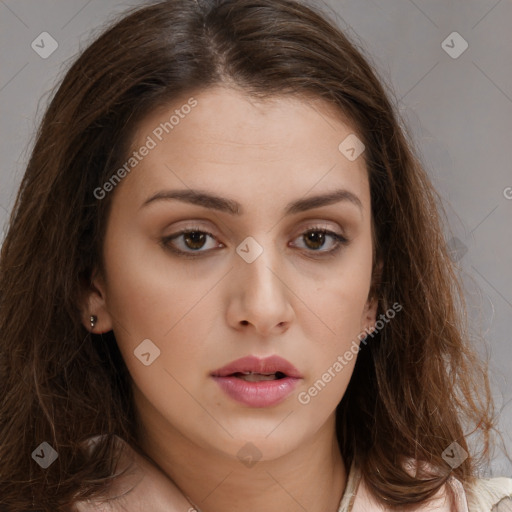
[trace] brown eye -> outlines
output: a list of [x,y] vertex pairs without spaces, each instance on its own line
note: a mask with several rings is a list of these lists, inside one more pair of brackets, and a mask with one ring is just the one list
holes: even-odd
[[311,231],[303,235],[306,245],[311,249],[320,249],[324,245],[325,241],[325,233],[318,231]]
[[[160,243],[163,247],[180,256],[191,258],[199,257],[211,252],[216,248],[221,248],[225,246],[222,243],[218,242],[217,246],[207,247],[209,238],[216,240],[214,235],[201,229],[189,228],[173,234],[162,239]],[[345,245],[349,242],[346,238],[339,234],[323,228],[312,228],[302,234],[298,239],[302,239],[303,248],[306,252],[315,257],[325,257],[332,256]],[[330,249],[321,249],[326,246],[329,239],[331,240]]]
[[[343,236],[339,234],[323,228],[312,228],[302,234],[301,237],[304,244],[309,253],[318,253],[318,256],[327,256],[332,255],[338,251],[344,245],[348,245],[348,240]],[[325,246],[328,239],[332,240],[330,249],[320,250]]]
[[207,234],[203,232],[195,231],[191,231],[183,234],[183,239],[187,247],[194,250],[201,249],[204,245],[206,241]]
[[[200,229],[191,229],[189,228],[173,234],[162,239],[161,244],[163,247],[181,256],[188,257],[193,257],[200,256],[205,253],[208,253],[215,248],[215,246],[204,249],[208,243],[208,239],[216,240],[213,234]],[[217,247],[223,247],[223,245],[219,243]]]

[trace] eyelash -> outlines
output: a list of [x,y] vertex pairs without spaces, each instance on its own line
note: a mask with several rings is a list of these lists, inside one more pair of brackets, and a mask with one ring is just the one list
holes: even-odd
[[[208,253],[215,249],[210,249],[205,251],[199,250],[190,252],[177,249],[170,244],[173,240],[185,234],[198,233],[207,235],[215,239],[215,236],[211,233],[202,229],[192,227],[194,228],[186,228],[161,239],[161,244],[164,248],[169,250],[180,257],[191,259],[201,257],[201,254]],[[306,250],[306,252],[314,253],[318,253],[319,256],[309,256],[307,257],[319,258],[327,258],[335,256],[342,247],[348,245],[349,240],[337,233],[321,227],[314,226],[301,233],[298,237],[311,233],[320,233],[332,237],[335,241],[335,245],[332,249],[325,251]]]

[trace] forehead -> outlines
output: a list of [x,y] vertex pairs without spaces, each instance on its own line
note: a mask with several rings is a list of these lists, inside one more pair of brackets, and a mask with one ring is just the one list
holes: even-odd
[[357,136],[351,123],[334,107],[319,99],[278,96],[262,100],[256,99],[239,90],[223,87],[214,87],[195,94],[185,95],[149,114],[138,126],[132,144],[132,150],[136,151],[144,146],[150,147],[127,180],[129,188],[136,188],[140,194],[146,194],[163,185],[208,189],[224,193],[228,191],[250,198],[257,190],[271,192],[281,189],[286,202],[284,189],[304,195],[313,188],[313,193],[342,185],[360,196],[362,201],[369,200],[366,167],[363,154],[351,162],[341,151],[340,144],[349,137]]

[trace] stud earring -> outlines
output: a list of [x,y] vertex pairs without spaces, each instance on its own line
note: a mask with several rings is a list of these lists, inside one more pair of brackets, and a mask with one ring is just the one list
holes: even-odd
[[97,316],[93,315],[90,316],[90,321],[91,329],[95,329],[94,328],[97,322]]

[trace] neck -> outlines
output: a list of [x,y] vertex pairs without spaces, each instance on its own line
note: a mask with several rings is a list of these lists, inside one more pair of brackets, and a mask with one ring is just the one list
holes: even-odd
[[180,489],[199,512],[233,512],[241,510],[245,512],[281,512],[285,510],[289,512],[337,512],[347,481],[346,469],[339,450],[335,430],[335,418],[333,414],[321,429],[295,449],[273,460],[263,460],[244,464],[237,458],[218,450],[200,447],[161,419],[157,420],[152,416],[151,424],[140,424],[140,439],[145,452]]

